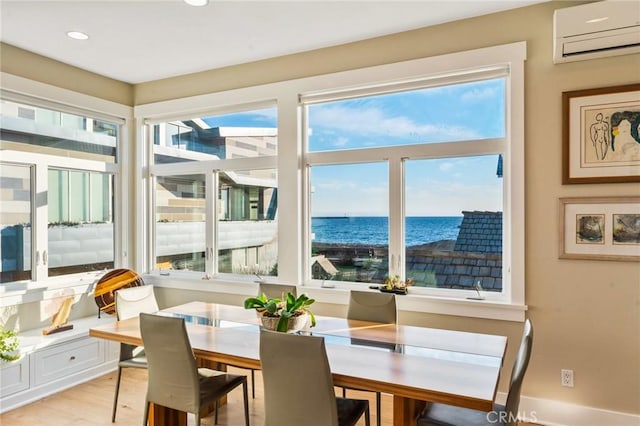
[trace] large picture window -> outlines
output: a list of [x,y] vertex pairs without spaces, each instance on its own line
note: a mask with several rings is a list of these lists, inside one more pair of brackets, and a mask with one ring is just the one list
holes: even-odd
[[[496,69],[493,77],[469,81],[468,76],[454,76],[436,81],[392,86],[359,92],[355,97],[352,90],[343,95],[333,93],[324,100],[322,96],[304,98],[310,190],[310,235],[309,279],[356,282],[364,284],[381,283],[392,276],[408,282],[417,290],[481,290],[503,293],[503,214],[506,202],[503,191],[504,177],[504,157],[508,152],[509,141],[506,137],[506,85],[509,71]],[[375,167],[363,162],[376,159],[382,162]]]

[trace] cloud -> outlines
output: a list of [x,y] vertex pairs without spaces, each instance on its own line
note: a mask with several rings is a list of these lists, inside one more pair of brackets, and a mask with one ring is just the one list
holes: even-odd
[[364,136],[371,136],[408,137],[426,139],[472,139],[477,137],[476,132],[463,126],[455,126],[440,124],[417,123],[405,116],[389,116],[381,109],[374,106],[368,106],[352,108],[341,105],[317,106],[311,116],[311,126],[317,128],[327,128],[336,131],[355,133]]
[[483,100],[495,98],[498,92],[495,87],[486,87],[484,88],[474,88],[465,92],[461,94],[460,98],[462,102],[470,103],[475,102],[483,101]]
[[349,142],[349,138],[343,137],[338,137],[337,140],[334,141],[333,145],[338,147],[348,145]]
[[439,168],[442,171],[446,171],[451,170],[454,166],[454,164],[450,162],[445,162],[440,165]]

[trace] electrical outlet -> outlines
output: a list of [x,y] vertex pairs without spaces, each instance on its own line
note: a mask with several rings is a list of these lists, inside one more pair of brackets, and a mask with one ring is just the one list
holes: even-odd
[[574,387],[574,381],[573,370],[566,369],[562,369],[561,372],[561,385],[567,387]]

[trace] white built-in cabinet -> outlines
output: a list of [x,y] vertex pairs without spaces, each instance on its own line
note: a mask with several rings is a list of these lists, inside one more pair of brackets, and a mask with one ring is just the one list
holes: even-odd
[[119,349],[119,343],[88,337],[89,328],[114,321],[116,318],[103,315],[100,319],[95,316],[69,321],[74,325],[74,329],[48,335],[42,335],[42,328],[19,333],[21,359],[13,362],[0,362],[0,412],[5,412],[86,381],[91,380],[115,369],[117,365]]

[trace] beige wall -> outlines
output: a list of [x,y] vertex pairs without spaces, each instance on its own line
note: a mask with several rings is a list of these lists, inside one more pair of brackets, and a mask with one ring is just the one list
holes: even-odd
[[[561,93],[565,91],[640,82],[640,54],[556,65],[552,63],[552,17],[554,8],[572,6],[575,2],[553,2],[521,9],[311,52],[137,85],[133,89],[133,105],[293,78],[405,60],[523,40],[528,41],[528,59],[526,65],[526,300],[535,330],[533,354],[523,390],[525,396],[557,400],[609,410],[640,414],[640,264],[628,262],[558,260],[558,198],[570,196],[612,196],[639,195],[638,184],[561,185]],[[507,334],[511,341],[500,391],[506,391],[507,382],[522,327],[517,323],[402,312],[399,319],[404,323]],[[40,57],[25,59],[25,66],[21,63],[6,64],[4,51],[2,70],[32,78],[32,64],[45,60]],[[87,75],[84,83],[71,82],[65,77],[36,76],[38,80],[89,93],[86,82],[95,78]],[[205,298],[200,292],[179,294],[177,290],[162,290],[159,295],[163,304]],[[563,367],[575,370],[575,388],[560,387],[560,371]],[[342,307],[324,305],[317,307],[318,313],[343,313]],[[239,297],[208,295],[208,300],[241,302]],[[114,100],[101,89],[101,97]]]
[[118,81],[32,53],[5,43],[0,43],[0,71],[56,86],[126,105],[133,106],[133,85]]

